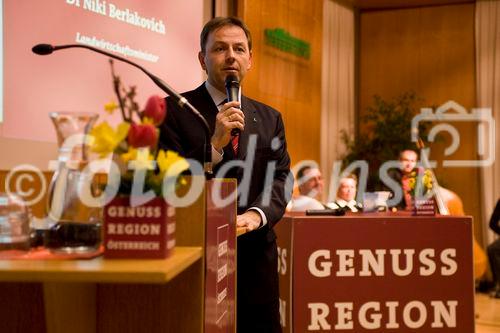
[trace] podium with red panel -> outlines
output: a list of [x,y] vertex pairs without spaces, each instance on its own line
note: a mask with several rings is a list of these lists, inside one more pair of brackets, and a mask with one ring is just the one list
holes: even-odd
[[[216,333],[221,332],[235,332],[236,256],[236,184],[235,180],[215,179],[203,183],[201,194],[188,207],[176,208],[176,246],[172,256],[166,259],[145,260],[135,259],[105,259],[101,257],[88,260],[0,260],[0,331],[7,332],[181,332],[189,333],[196,332]],[[226,198],[229,203],[222,207],[216,204],[216,198]],[[189,191],[189,183],[178,191],[181,197]]]
[[302,215],[284,216],[275,227],[278,236],[280,285],[280,304],[281,322],[285,332],[391,332],[474,332],[474,289],[472,247],[472,217],[423,217],[376,215],[367,216],[355,215],[340,217],[313,217]]

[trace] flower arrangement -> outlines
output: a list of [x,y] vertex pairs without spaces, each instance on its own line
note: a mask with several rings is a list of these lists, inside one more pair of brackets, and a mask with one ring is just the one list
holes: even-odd
[[162,180],[166,178],[176,179],[181,172],[188,168],[188,162],[173,151],[166,151],[158,148],[159,132],[159,127],[165,118],[167,112],[165,100],[158,96],[151,96],[148,100],[144,109],[139,111],[139,105],[135,102],[136,92],[136,87],[132,86],[127,89],[123,87],[120,77],[115,74],[112,60],[110,60],[111,71],[114,89],[118,102],[107,103],[104,108],[110,114],[119,108],[123,121],[114,129],[108,122],[103,121],[92,129],[90,133],[93,137],[90,149],[103,159],[113,153],[113,160],[120,171],[120,178],[118,194],[123,195],[131,195],[135,171],[144,171],[144,184],[141,189],[144,193],[152,189],[156,196],[166,195]]
[[430,197],[433,186],[432,174],[430,170],[425,170],[422,168],[418,168],[411,172],[408,178],[408,188],[409,192],[412,197]]

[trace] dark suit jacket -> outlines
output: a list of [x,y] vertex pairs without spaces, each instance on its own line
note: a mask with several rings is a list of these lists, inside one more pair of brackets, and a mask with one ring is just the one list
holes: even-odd
[[493,232],[494,231],[497,235],[500,235],[500,199],[499,199],[496,204],[496,206],[493,213],[492,214],[490,219],[489,226]]
[[[240,167],[231,168],[228,173],[221,176],[225,178],[236,178],[238,182],[238,215],[244,212],[251,207],[258,207],[266,214],[267,224],[259,229],[238,237],[238,305],[240,310],[244,309],[246,304],[259,304],[277,300],[278,290],[276,236],[272,228],[281,218],[284,213],[288,199],[291,195],[292,186],[285,187],[287,176],[291,178],[290,169],[290,161],[286,146],[284,126],[280,113],[270,107],[242,95],[241,108],[245,115],[245,130],[240,134],[238,155],[235,157],[230,142],[224,149],[223,159],[213,170],[218,178],[217,172],[232,160],[244,160],[253,153],[247,149],[255,139],[255,154],[251,176],[247,177],[248,185],[248,195],[245,201],[245,195],[239,191],[245,188],[244,170]],[[203,156],[204,132],[196,117],[189,112],[178,107],[171,99],[167,97],[167,117],[161,128],[160,142],[163,147],[179,152],[182,156],[202,162]],[[194,90],[182,94],[206,119],[213,134],[218,110],[204,84]],[[266,181],[266,170],[275,167],[274,177]],[[270,199],[268,204],[263,203],[266,197]],[[272,144],[274,138],[280,141]]]
[[[390,169],[388,172],[388,176],[398,183],[401,187],[402,185],[403,172],[399,169]],[[407,205],[404,197],[404,193],[403,191],[403,195],[400,201],[391,207],[395,207],[399,210],[405,210]],[[382,190],[388,191],[391,192],[391,198],[395,195],[392,189],[387,186],[384,184],[382,188]]]

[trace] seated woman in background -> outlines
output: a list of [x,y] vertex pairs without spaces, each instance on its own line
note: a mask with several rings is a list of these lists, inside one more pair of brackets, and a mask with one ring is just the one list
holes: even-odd
[[362,210],[362,206],[355,200],[357,191],[357,179],[355,175],[352,174],[348,176],[341,178],[335,201],[327,204],[328,207],[333,209],[342,208],[346,208],[353,212],[357,212]]

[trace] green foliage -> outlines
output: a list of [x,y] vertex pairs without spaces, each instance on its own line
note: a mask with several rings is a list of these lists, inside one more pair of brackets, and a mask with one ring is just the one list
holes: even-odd
[[[362,129],[356,138],[349,137],[345,131],[342,134],[342,139],[347,148],[347,152],[343,160],[344,167],[357,160],[364,160],[368,162],[369,166],[369,176],[367,189],[372,191],[381,189],[382,187],[378,175],[380,166],[386,161],[391,160],[397,160],[401,151],[407,149],[417,150],[416,144],[411,141],[411,122],[413,117],[420,112],[418,106],[423,103],[423,99],[419,97],[413,92],[408,92],[388,101],[384,100],[379,96],[374,96],[374,104],[367,109],[367,113],[360,119]],[[419,133],[422,138],[427,138],[427,126],[424,124],[419,124]]]

